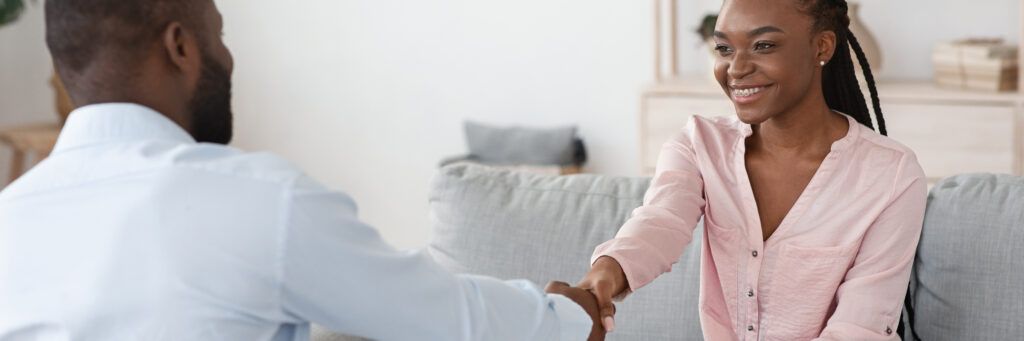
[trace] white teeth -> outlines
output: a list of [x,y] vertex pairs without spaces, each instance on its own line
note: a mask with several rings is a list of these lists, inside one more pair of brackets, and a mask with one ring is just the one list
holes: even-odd
[[764,87],[756,87],[758,88],[740,89],[736,89],[732,90],[734,97],[748,97],[758,93],[764,89]]

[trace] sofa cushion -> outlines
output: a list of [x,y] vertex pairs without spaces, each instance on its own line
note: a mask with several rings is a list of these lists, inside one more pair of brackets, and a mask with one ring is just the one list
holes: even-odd
[[568,165],[576,163],[576,127],[571,126],[551,128],[495,127],[472,122],[466,122],[464,127],[471,160],[485,164],[502,165]]
[[[650,179],[638,178],[618,178],[592,175],[548,176],[511,172],[470,165],[457,165],[442,169],[433,184],[430,201],[434,224],[433,238],[428,250],[439,263],[454,272],[486,275],[509,279],[521,278],[530,280],[542,286],[552,279],[575,283],[589,270],[589,258],[597,245],[613,237],[635,207],[640,206]],[[699,281],[700,230],[674,269],[617,305],[616,331],[607,337],[611,340],[701,340],[697,302]]]
[[911,295],[915,316],[913,328],[923,340],[1018,340],[1024,335],[1024,299],[1021,294],[1024,288],[1024,178],[1004,175],[973,174],[951,177],[936,184],[929,195],[924,227],[912,278]]

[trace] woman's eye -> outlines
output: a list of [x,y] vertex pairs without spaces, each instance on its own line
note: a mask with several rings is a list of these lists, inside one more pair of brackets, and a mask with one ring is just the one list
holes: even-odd
[[731,52],[731,48],[725,45],[719,44],[717,45],[716,45],[714,50],[723,55],[727,54]]
[[762,50],[774,48],[776,46],[774,43],[766,42],[759,42],[755,44],[755,50]]

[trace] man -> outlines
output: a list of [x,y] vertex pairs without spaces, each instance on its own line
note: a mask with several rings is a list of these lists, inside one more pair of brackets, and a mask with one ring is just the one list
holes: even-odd
[[283,160],[267,154],[247,154],[223,145],[231,140],[230,81],[233,59],[220,38],[222,20],[212,0],[46,0],[47,42],[62,79],[78,109],[71,114],[51,157],[0,194],[0,340],[308,340],[311,321],[340,332],[384,340],[575,340],[603,338],[593,295],[558,282],[549,286],[550,296],[524,281],[504,282],[489,278],[451,275],[421,253],[401,253],[384,244],[375,230],[357,221],[352,199],[326,189]]

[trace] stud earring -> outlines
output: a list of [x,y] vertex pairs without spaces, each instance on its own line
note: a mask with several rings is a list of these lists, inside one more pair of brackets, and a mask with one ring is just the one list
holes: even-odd
[[826,61],[820,61],[820,66],[824,67],[826,65]]

